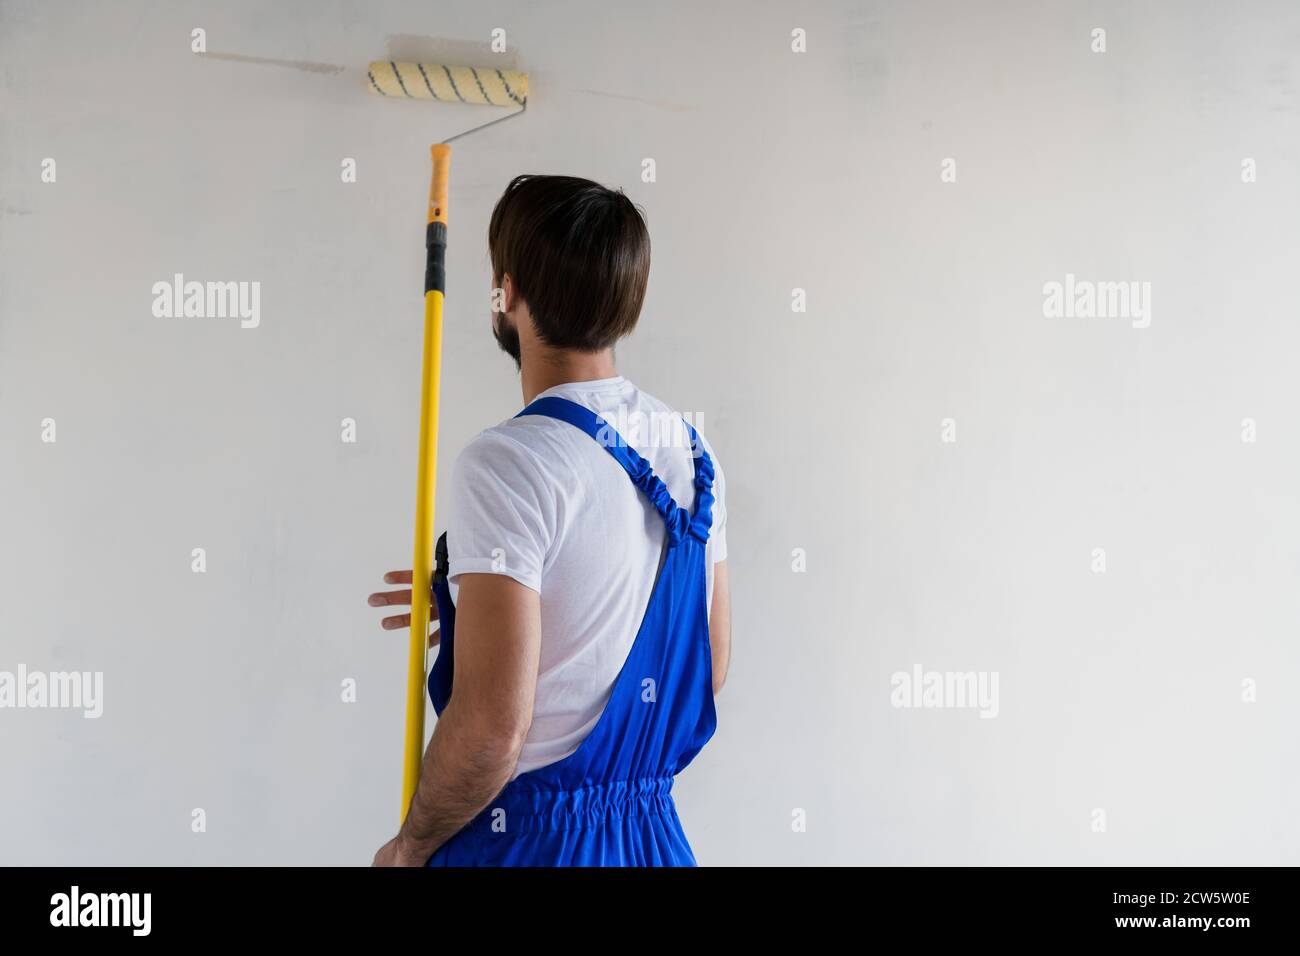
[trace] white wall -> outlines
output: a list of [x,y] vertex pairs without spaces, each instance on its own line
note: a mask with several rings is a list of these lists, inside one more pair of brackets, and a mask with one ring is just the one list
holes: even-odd
[[[497,195],[516,172],[574,173],[622,187],[646,209],[655,249],[643,326],[619,354],[625,373],[702,420],[728,471],[736,656],[716,739],[677,784],[680,808],[701,863],[1300,863],[1296,726],[1300,454],[1296,433],[1300,12],[1290,3],[423,3],[77,3],[4,1],[0,27],[0,668],[103,671],[104,715],[0,709],[0,863],[364,863],[396,827],[405,635],[381,633],[364,599],[383,570],[409,561],[428,144],[484,119],[482,110],[378,100],[364,89],[368,59],[430,53],[494,62],[479,46],[500,26],[534,87],[527,114],[456,145],[442,447],[445,456],[520,405],[514,370],[487,335],[485,223]],[[890,676],[915,666],[999,673],[999,715],[890,707]],[[153,317],[151,285],[178,272],[191,279],[260,281],[262,323]],[[1151,321],[1043,317],[1043,285],[1065,277],[1152,283]],[[334,72],[191,54],[195,26],[213,52],[342,67]],[[359,182],[339,182],[342,158],[357,159]],[[358,420],[359,442],[340,442],[342,418]],[[791,313],[791,288],[807,289],[808,312]],[[807,53],[790,52],[792,28],[807,29]],[[344,678],[358,681],[358,703],[339,702]],[[957,183],[939,181],[943,158],[957,160]],[[640,181],[642,158],[657,160],[657,183]],[[1090,51],[1092,28],[1107,29],[1107,52]],[[1258,182],[1241,182],[1242,158],[1257,160]],[[190,572],[194,547],[208,552],[207,573]],[[207,833],[190,832],[194,807],[207,811]],[[1258,681],[1258,702],[1241,702],[1244,678]],[[793,548],[806,549],[807,573],[791,572]],[[44,158],[57,160],[57,182],[40,181]],[[957,442],[941,442],[942,419],[956,420]],[[44,418],[56,419],[57,443],[40,440]],[[1257,421],[1258,441],[1241,441],[1242,419]]]

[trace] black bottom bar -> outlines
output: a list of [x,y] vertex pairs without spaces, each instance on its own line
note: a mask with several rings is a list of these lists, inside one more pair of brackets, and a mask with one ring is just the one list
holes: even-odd
[[[694,936],[701,941],[716,933],[731,939],[796,931],[813,938],[832,934],[863,942],[911,941],[907,951],[927,952],[944,943],[980,946],[1002,942],[1132,941],[1143,946],[1206,940],[1228,945],[1291,936],[1293,869],[704,869],[685,871],[450,871],[343,869],[43,869],[0,869],[0,921],[7,942],[36,935],[52,940],[75,933],[81,943],[145,938],[205,945],[282,939],[337,947],[350,942],[389,946],[407,939],[443,945],[492,944],[514,931],[603,951],[623,939],[653,946]],[[72,926],[73,886],[77,902],[77,927]]]

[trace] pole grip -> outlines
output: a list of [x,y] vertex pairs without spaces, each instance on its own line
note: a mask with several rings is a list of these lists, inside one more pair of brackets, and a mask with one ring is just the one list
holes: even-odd
[[445,227],[447,223],[447,209],[448,187],[451,147],[445,144],[431,145],[431,154],[433,170],[430,189],[428,219],[428,223],[441,222]]

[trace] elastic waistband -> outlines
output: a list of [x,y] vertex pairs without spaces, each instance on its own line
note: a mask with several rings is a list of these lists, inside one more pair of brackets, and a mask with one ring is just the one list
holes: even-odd
[[677,814],[671,793],[674,777],[668,776],[606,783],[568,790],[542,788],[521,778],[508,785],[467,828],[477,832],[492,833],[574,829],[601,824],[611,818],[623,818],[655,814]]

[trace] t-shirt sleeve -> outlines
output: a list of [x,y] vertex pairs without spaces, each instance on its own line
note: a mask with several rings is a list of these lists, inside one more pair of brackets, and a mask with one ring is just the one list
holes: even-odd
[[511,437],[488,431],[477,436],[461,453],[453,467],[447,526],[450,580],[466,573],[489,573],[505,575],[540,593],[543,567],[556,533],[556,489],[547,482],[529,450]]

